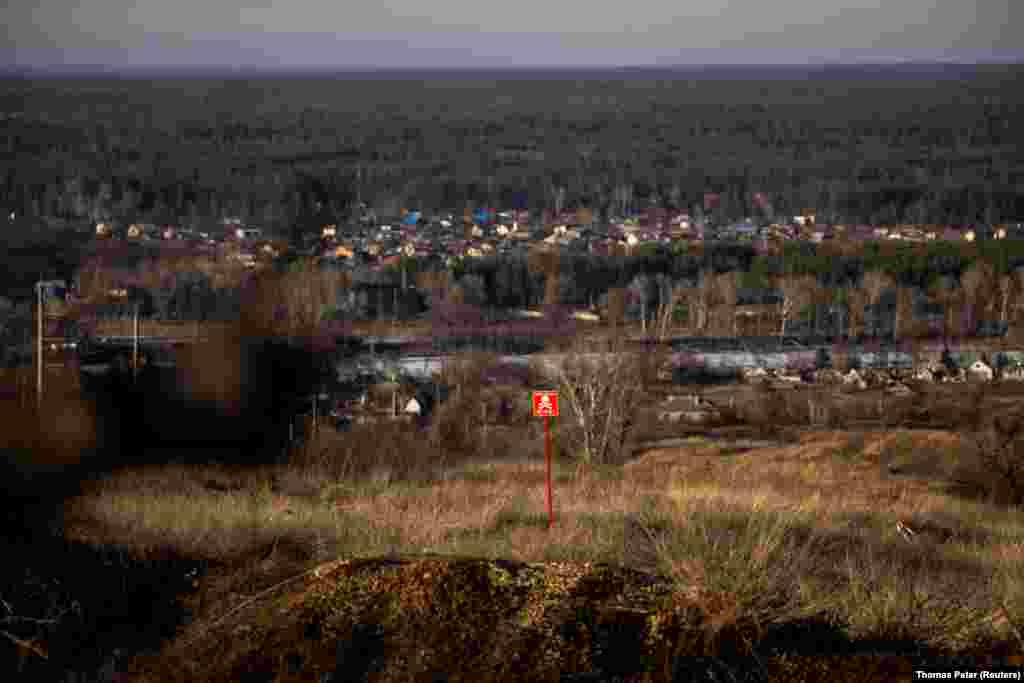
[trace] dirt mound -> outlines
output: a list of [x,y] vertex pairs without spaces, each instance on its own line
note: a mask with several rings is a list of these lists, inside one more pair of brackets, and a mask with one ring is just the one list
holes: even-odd
[[[197,619],[160,653],[135,657],[125,678],[134,681],[374,681],[569,681],[819,680],[826,672],[832,680],[861,680],[866,673],[903,677],[938,655],[916,643],[882,644],[887,656],[848,656],[878,654],[878,646],[867,650],[848,640],[834,625],[810,622],[763,625],[748,623],[719,624],[666,579],[616,566],[584,563],[520,563],[485,559],[424,557],[332,561],[214,614]],[[825,666],[820,654],[833,655]]]
[[198,620],[160,655],[135,661],[132,680],[234,681],[471,680],[533,681],[556,680],[565,672],[591,672],[602,680],[669,666],[675,634],[685,625],[699,625],[700,611],[681,602],[668,581],[623,568],[588,564],[529,564],[473,559],[428,558],[337,561],[321,565],[289,584],[211,620]]

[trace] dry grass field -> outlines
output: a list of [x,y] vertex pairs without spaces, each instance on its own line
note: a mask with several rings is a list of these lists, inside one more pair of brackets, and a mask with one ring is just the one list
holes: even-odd
[[[909,667],[913,657],[997,655],[1024,662],[1024,521],[1019,510],[956,497],[949,482],[964,444],[961,436],[945,430],[803,430],[797,442],[739,451],[720,441],[695,436],[677,447],[650,450],[623,465],[581,466],[560,459],[553,470],[556,526],[547,530],[540,439],[522,453],[500,452],[413,468],[401,465],[402,450],[412,443],[376,435],[381,447],[372,465],[356,462],[357,452],[344,446],[360,436],[327,435],[318,452],[284,466],[244,472],[217,466],[163,466],[126,470],[96,482],[67,504],[68,539],[123,547],[142,555],[172,546],[179,555],[203,559],[210,569],[188,601],[195,618],[165,650],[132,662],[133,680],[233,680],[244,671],[277,671],[263,680],[310,680],[337,665],[331,639],[358,632],[361,623],[379,626],[393,653],[373,680],[419,680],[433,671],[448,671],[449,680],[558,680],[559,672],[600,670],[595,625],[588,639],[553,634],[547,656],[536,655],[528,637],[582,622],[579,611],[587,603],[603,615],[612,603],[637,618],[632,637],[618,625],[623,648],[635,640],[633,680],[713,680],[680,678],[683,664],[698,656],[755,679],[816,680],[827,660],[802,660],[806,655],[903,655],[891,661],[879,656],[877,667]],[[458,657],[450,638],[472,638],[471,626],[493,646],[521,658],[520,668],[484,656]],[[298,620],[324,631],[313,638],[295,636]],[[918,532],[908,539],[896,529],[899,521]],[[448,640],[426,637],[433,627],[448,633]],[[904,475],[893,475],[887,464],[898,460]],[[837,659],[827,668],[853,671]]]
[[[568,413],[554,422],[554,527],[547,525],[542,427],[518,401],[499,423],[477,419],[479,403],[521,394],[523,388],[468,386],[448,399],[428,422],[362,424],[342,433],[326,426],[277,465],[228,465],[212,450],[210,456],[139,453],[139,460],[86,478],[63,494],[58,542],[102,558],[102,567],[74,591],[52,579],[34,579],[35,603],[4,595],[3,646],[16,649],[24,672],[67,672],[55,663],[87,637],[120,622],[124,650],[107,680],[139,681],[534,681],[847,680],[908,678],[915,667],[955,658],[966,667],[1024,662],[1024,519],[1019,505],[1024,479],[1001,476],[1023,461],[1020,448],[995,448],[991,422],[1017,414],[1022,386],[916,385],[910,395],[797,385],[783,388],[746,384],[684,387],[655,383],[646,385],[628,446],[614,462],[586,463],[573,450]],[[38,472],[61,467],[88,439],[89,412],[81,407],[59,432],[42,428],[32,440],[7,430],[8,448],[51,458]],[[668,424],[656,420],[657,406],[698,392],[723,410],[708,425]],[[129,645],[132,630],[159,619],[161,627],[144,645]],[[74,560],[65,567],[33,568],[74,577]]]

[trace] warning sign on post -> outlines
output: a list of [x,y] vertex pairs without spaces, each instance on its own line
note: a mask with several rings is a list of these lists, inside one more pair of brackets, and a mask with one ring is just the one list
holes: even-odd
[[558,417],[559,413],[558,408],[558,396],[556,391],[534,391],[532,394],[532,414],[536,417]]

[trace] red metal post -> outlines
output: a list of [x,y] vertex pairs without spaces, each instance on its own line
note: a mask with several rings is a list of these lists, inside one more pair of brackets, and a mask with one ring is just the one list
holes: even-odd
[[549,531],[553,526],[554,522],[552,502],[551,471],[551,459],[550,436],[549,423],[550,417],[545,414],[544,419],[545,449],[546,471],[546,500],[548,516],[549,521],[548,525]]

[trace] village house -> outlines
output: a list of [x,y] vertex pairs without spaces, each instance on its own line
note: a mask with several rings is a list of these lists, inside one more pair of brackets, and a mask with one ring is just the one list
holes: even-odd
[[866,390],[868,387],[868,382],[862,374],[855,369],[850,369],[843,378],[843,385],[850,388],[854,388],[858,390]]
[[355,253],[354,249],[349,245],[335,245],[332,249],[328,250],[325,254],[337,259],[350,259],[354,257]]
[[1004,368],[999,378],[1004,381],[1024,381],[1024,366],[1015,366]]
[[689,229],[691,226],[691,219],[689,213],[682,211],[671,211],[669,217],[669,226],[685,229]]
[[255,228],[236,228],[234,232],[235,237],[240,240],[251,240],[260,239],[262,236],[262,230]]
[[994,371],[988,364],[981,360],[976,360],[966,369],[969,377],[974,380],[990,382],[994,376]]
[[957,242],[961,241],[963,239],[961,231],[956,228],[948,226],[938,232],[938,239],[942,241]]
[[404,411],[406,414],[410,414],[418,416],[422,415],[423,411],[423,407],[419,400],[415,397],[411,397],[405,405]]

